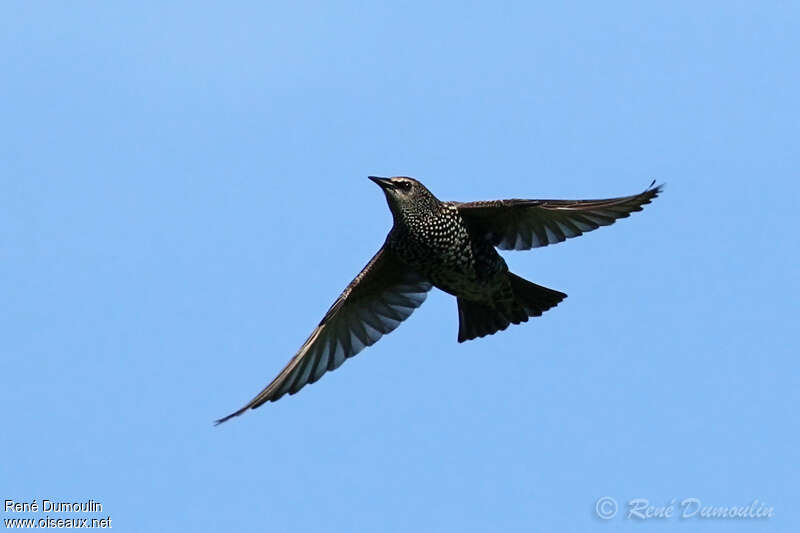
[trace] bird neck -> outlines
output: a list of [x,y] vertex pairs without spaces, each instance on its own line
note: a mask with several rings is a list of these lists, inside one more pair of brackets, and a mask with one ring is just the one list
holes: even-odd
[[442,203],[432,195],[426,195],[426,196],[415,198],[413,202],[409,202],[402,205],[390,205],[395,225],[410,225],[440,215],[442,210]]

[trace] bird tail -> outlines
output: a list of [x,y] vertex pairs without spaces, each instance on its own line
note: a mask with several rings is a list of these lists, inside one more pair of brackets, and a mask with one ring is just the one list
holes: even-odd
[[459,324],[458,341],[462,342],[492,334],[498,331],[505,330],[511,323],[516,324],[526,322],[530,316],[541,316],[543,312],[555,306],[568,296],[564,293],[535,284],[509,272],[508,275],[512,291],[512,298],[491,303],[474,301],[457,298],[459,317]]

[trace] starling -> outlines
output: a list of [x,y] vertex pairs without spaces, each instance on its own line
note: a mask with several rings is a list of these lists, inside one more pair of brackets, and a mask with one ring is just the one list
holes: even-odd
[[423,303],[429,290],[434,286],[456,297],[459,319],[458,342],[492,334],[540,315],[566,298],[566,294],[530,282],[510,272],[504,260],[495,250],[525,250],[563,241],[629,216],[658,195],[663,187],[652,184],[642,193],[626,197],[598,200],[531,200],[519,199],[472,202],[441,202],[418,180],[407,177],[382,178],[369,176],[385,193],[394,222],[383,246],[341,294],[287,365],[269,385],[241,409],[216,421],[221,423],[263,404],[297,392],[307,384],[316,382],[325,372],[336,369],[345,361],[393,330]]

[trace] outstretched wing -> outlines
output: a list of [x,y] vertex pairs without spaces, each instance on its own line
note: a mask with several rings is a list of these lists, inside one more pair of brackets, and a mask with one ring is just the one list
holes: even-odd
[[628,217],[632,212],[639,211],[662,191],[663,185],[653,187],[655,181],[641,194],[624,197],[598,200],[530,200],[518,199],[462,203],[455,203],[460,214],[474,235],[485,235],[493,244],[501,249],[525,250],[556,243],[613,223],[618,219]]
[[405,268],[384,245],[341,294],[296,354],[279,374],[268,386],[241,409],[216,421],[219,424],[248,410],[256,408],[268,401],[276,401],[287,393],[294,394],[307,384],[316,382],[325,372],[336,369],[345,361],[393,330],[417,308],[422,304],[432,286],[430,282]]

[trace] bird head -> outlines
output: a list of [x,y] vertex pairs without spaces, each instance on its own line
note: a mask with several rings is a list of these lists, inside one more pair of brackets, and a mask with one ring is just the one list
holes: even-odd
[[373,176],[368,176],[371,180],[381,187],[386,197],[388,205],[394,216],[419,216],[438,207],[439,201],[421,182],[409,177],[397,177],[385,178]]

